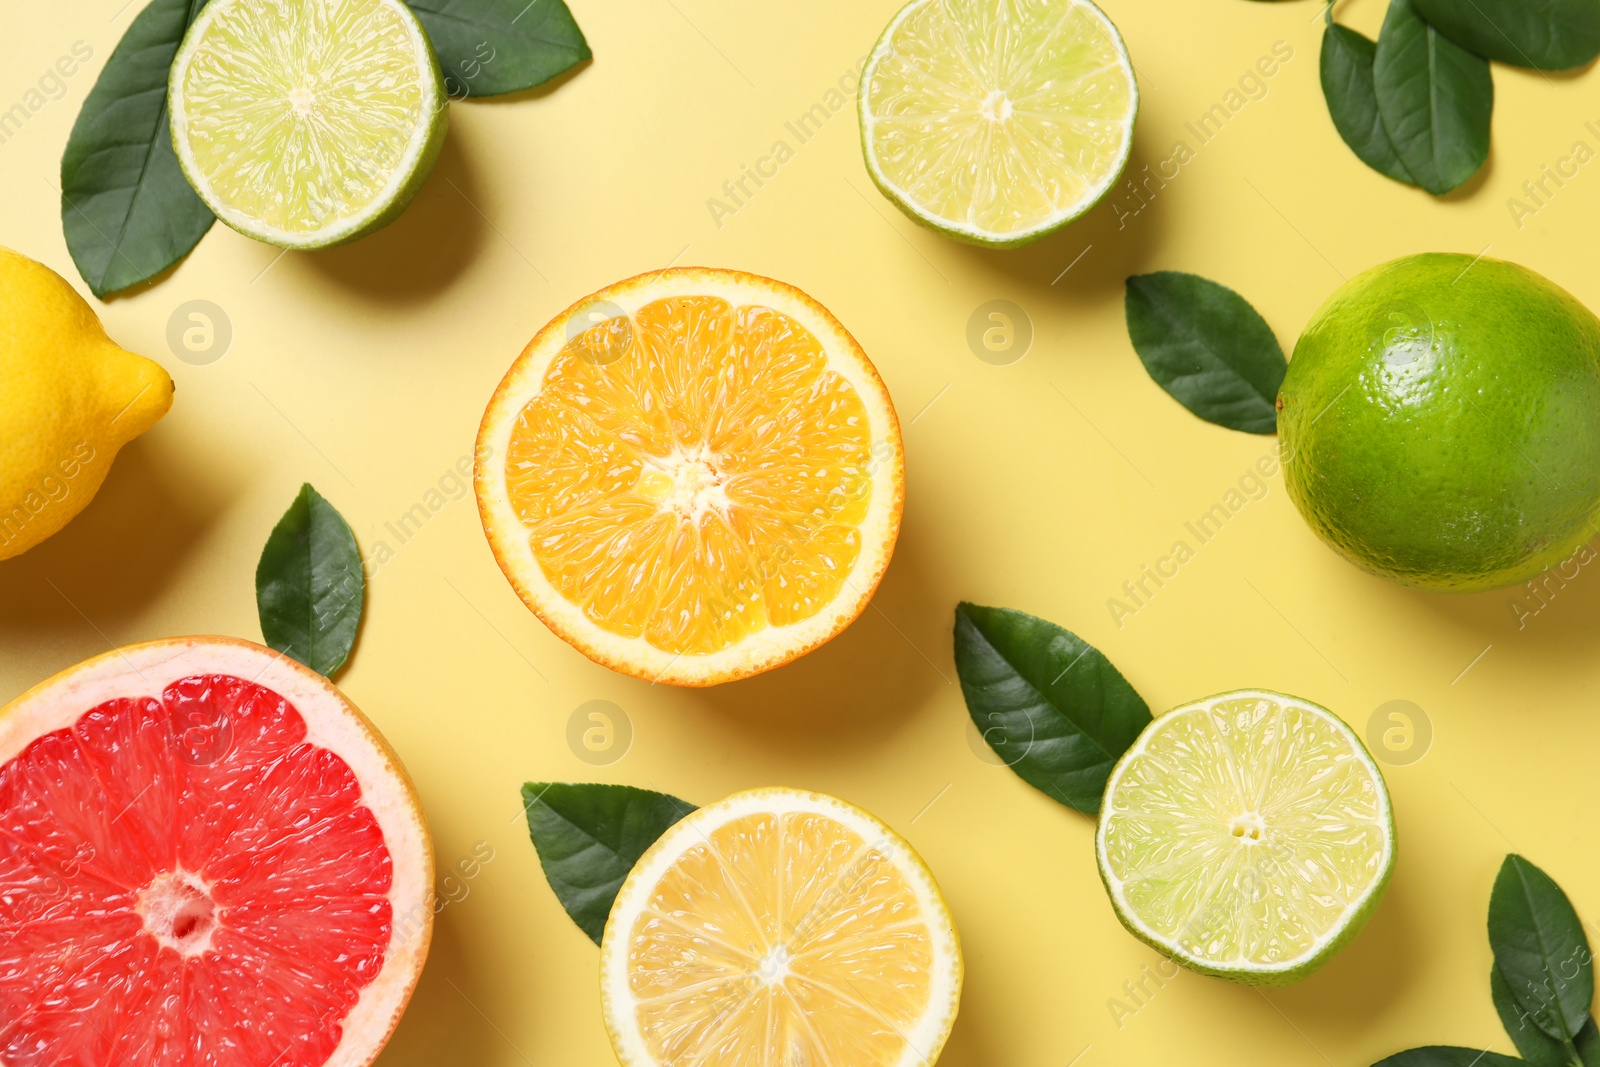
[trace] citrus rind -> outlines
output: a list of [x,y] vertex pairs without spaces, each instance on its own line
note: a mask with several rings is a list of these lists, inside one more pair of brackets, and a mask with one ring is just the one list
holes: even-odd
[[923,1067],[936,1061],[951,1032],[958,1010],[965,967],[955,926],[930,870],[908,842],[878,819],[851,804],[826,794],[774,787],[742,792],[691,813],[666,831],[638,860],[616,897],[602,937],[600,981],[603,1017],[621,1067],[663,1067],[646,1046],[634,1012],[635,1001],[629,982],[630,933],[660,881],[689,850],[708,842],[717,829],[743,817],[759,815],[816,814],[838,822],[868,843],[863,850],[883,855],[912,888],[934,948],[927,1007],[920,1023],[901,1035],[906,1045],[903,1056],[893,1064],[874,1064],[869,1067]]
[[404,28],[418,68],[420,97],[415,129],[381,188],[366,205],[354,213],[340,216],[316,230],[297,231],[275,226],[237,208],[220,195],[196,158],[188,136],[189,109],[185,97],[186,75],[210,28],[231,10],[258,0],[213,0],[204,7],[186,33],[173,62],[169,78],[167,102],[173,147],[183,174],[208,208],[230,228],[264,243],[290,250],[311,250],[344,244],[376,231],[397,218],[425,183],[443,146],[448,126],[448,95],[440,66],[424,27],[408,6],[400,0],[370,0],[388,9]]
[[[1328,709],[1303,699],[1268,690],[1238,690],[1188,703],[1154,719],[1117,763],[1108,779],[1095,836],[1097,868],[1119,922],[1134,936],[1158,952],[1197,972],[1249,985],[1270,987],[1287,985],[1303,979],[1323,966],[1360,931],[1383,898],[1392,873],[1397,848],[1392,806],[1382,774],[1357,734]],[[1125,892],[1126,881],[1113,873],[1106,840],[1112,823],[1113,798],[1131,766],[1144,758],[1151,741],[1186,715],[1207,714],[1224,701],[1264,700],[1284,711],[1291,708],[1311,713],[1347,743],[1347,755],[1364,768],[1375,789],[1378,828],[1383,845],[1381,870],[1307,949],[1295,957],[1270,964],[1241,959],[1223,960],[1199,956],[1151,926],[1130,903]]]
[[[904,456],[899,424],[888,391],[865,353],[840,323],[820,304],[793,286],[735,270],[694,267],[650,272],[612,285],[573,304],[538,332],[501,381],[483,417],[476,445],[475,484],[481,519],[495,558],[520,598],[552,631],[599,664],[645,680],[685,686],[707,686],[749,676],[787,663],[834,638],[863,612],[887,569],[895,545],[904,505]],[[858,527],[862,548],[836,598],[808,617],[790,624],[772,623],[735,644],[713,652],[686,654],[665,651],[643,637],[625,637],[599,626],[549,581],[532,549],[528,528],[519,519],[506,487],[505,464],[520,413],[543,390],[545,373],[576,331],[568,327],[596,307],[632,318],[641,307],[666,297],[719,296],[735,308],[754,305],[769,307],[797,321],[819,341],[828,356],[827,369],[841,375],[860,398],[871,425],[870,509]]]
[[875,74],[885,58],[895,53],[894,37],[907,20],[928,6],[942,4],[946,0],[912,0],[895,15],[876,42],[860,78],[857,103],[863,153],[868,173],[878,189],[910,218],[931,229],[965,243],[994,248],[1015,248],[1032,244],[1063,229],[1099,205],[1123,175],[1131,158],[1134,132],[1140,104],[1137,77],[1120,32],[1100,8],[1088,0],[1055,0],[1068,14],[1081,8],[1094,19],[1117,55],[1130,98],[1120,145],[1113,159],[1076,201],[1062,206],[1026,227],[1000,232],[929,210],[919,200],[885,173],[873,143],[879,119],[873,111],[869,97]]
[[294,706],[305,722],[305,743],[331,751],[347,764],[362,788],[362,803],[371,811],[383,834],[392,864],[391,901],[395,925],[380,973],[362,989],[356,1004],[341,1021],[342,1038],[322,1067],[371,1067],[403,1016],[427,956],[433,929],[434,852],[414,788],[400,760],[376,728],[328,680],[279,652],[236,638],[207,636],[166,639],[124,647],[81,663],[37,685],[0,710],[0,766],[7,764],[39,736],[72,726],[88,710],[113,699],[144,696],[159,698],[167,685],[194,676],[226,673],[273,691]]

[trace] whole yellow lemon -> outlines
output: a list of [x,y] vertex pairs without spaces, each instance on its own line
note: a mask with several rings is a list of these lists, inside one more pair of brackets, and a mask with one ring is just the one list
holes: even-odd
[[21,554],[59,531],[93,499],[121,447],[153,426],[171,407],[174,385],[166,371],[154,362],[121,349],[109,339],[93,309],[62,277],[38,262],[0,246],[0,561]]

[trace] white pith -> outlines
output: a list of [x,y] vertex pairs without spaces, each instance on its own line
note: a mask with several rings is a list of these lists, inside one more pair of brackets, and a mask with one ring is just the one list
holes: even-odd
[[[638,861],[614,901],[601,946],[601,992],[603,1013],[616,1055],[623,1067],[660,1067],[637,1028],[636,1001],[628,984],[628,936],[658,883],[688,850],[707,841],[716,828],[749,815],[803,812],[823,815],[842,823],[890,861],[911,886],[932,937],[934,966],[927,1009],[919,1024],[904,1034],[907,1050],[894,1067],[929,1067],[947,1038],[957,1012],[963,978],[963,961],[954,923],[929,870],[907,842],[886,825],[860,809],[828,795],[784,788],[766,788],[739,793],[690,814],[670,828]],[[762,961],[756,976],[763,982],[777,983],[788,966],[781,944]],[[864,1064],[816,1064],[811,1067],[860,1067]]]
[[[377,0],[395,11],[406,30],[418,67],[421,92],[417,123],[405,151],[378,194],[364,208],[313,231],[286,230],[254,218],[223,201],[201,169],[186,136],[188,109],[182,90],[188,66],[203,44],[206,32],[223,12],[252,0],[210,0],[187,32],[170,70],[168,98],[173,147],[183,173],[210,210],[231,227],[264,242],[291,249],[310,249],[330,246],[358,232],[389,210],[419,167],[432,135],[432,121],[448,105],[432,48],[416,15],[400,0]],[[309,89],[291,90],[291,102],[297,112],[305,113],[315,102]]]
[[[887,390],[856,342],[821,305],[788,286],[742,272],[704,268],[680,268],[632,278],[580,300],[544,327],[512,365],[484,416],[477,443],[475,485],[485,530],[504,572],[522,600],[556,632],[599,663],[654,681],[685,685],[701,685],[757,672],[782,663],[828,639],[863,610],[886,568],[896,540],[903,498],[904,459],[900,428]],[[795,319],[823,344],[829,367],[853,386],[869,417],[874,456],[887,447],[888,459],[871,467],[871,505],[859,527],[862,548],[836,600],[808,618],[789,625],[769,625],[729,647],[708,654],[672,653],[654,646],[645,637],[626,638],[601,628],[548,581],[530,544],[528,533],[510,502],[505,479],[505,461],[520,411],[542,391],[545,372],[572,335],[567,326],[574,318],[590,326],[589,310],[606,303],[632,318],[647,303],[674,296],[715,296],[735,306],[765,305]],[[726,500],[716,482],[715,457],[697,454],[657,457],[652,466],[661,475],[660,499],[686,515],[717,506]]]
[[[210,949],[216,928],[223,920],[221,912],[211,899],[209,885],[203,877],[181,868],[160,874],[138,894],[135,910],[144,922],[145,931],[162,945],[186,957],[202,956]],[[187,934],[178,931],[186,920],[195,927]]]
[[714,510],[725,514],[731,503],[724,488],[725,476],[718,463],[720,458],[704,447],[691,451],[676,446],[670,455],[659,457],[645,455],[643,459],[647,469],[640,479],[640,492],[691,521],[696,521],[707,512]]
[[[1099,202],[1122,174],[1132,153],[1133,129],[1139,101],[1137,78],[1118,30],[1105,14],[1089,0],[1060,0],[1064,17],[1079,7],[1089,12],[1115,44],[1131,95],[1127,131],[1118,159],[1076,202],[1064,206],[1025,229],[995,231],[935,213],[923,207],[909,191],[883,173],[873,144],[879,119],[872,109],[869,92],[881,61],[895,51],[895,34],[906,20],[922,8],[949,2],[945,0],[912,0],[895,15],[878,40],[861,75],[858,92],[858,112],[867,167],[877,185],[906,210],[933,227],[985,244],[1019,245],[1046,234],[1075,219]],[[1014,108],[1003,89],[996,87],[977,105],[980,115],[991,122],[1003,122],[1010,118]]]
[[306,724],[306,742],[336,753],[350,767],[381,830],[392,861],[391,905],[395,924],[381,970],[342,1021],[343,1039],[321,1067],[369,1067],[404,1011],[428,952],[433,924],[433,859],[431,842],[403,770],[371,724],[323,677],[272,650],[232,638],[193,637],[172,639],[131,646],[91,659],[36,686],[0,711],[0,766],[12,760],[38,736],[71,726],[89,709],[117,697],[158,697],[167,686],[182,679],[205,674],[230,674],[276,692],[296,708]]
[[[1138,931],[1140,935],[1179,961],[1205,971],[1255,975],[1291,974],[1314,962],[1344,935],[1351,922],[1365,913],[1374,896],[1385,889],[1387,874],[1374,879],[1360,896],[1350,902],[1320,936],[1296,957],[1269,965],[1242,958],[1215,959],[1196,956],[1143,920],[1127,899],[1123,881],[1113,874],[1108,861],[1106,836],[1109,824],[1105,815],[1128,767],[1147,751],[1151,740],[1186,714],[1208,714],[1211,707],[1224,700],[1260,699],[1301,709],[1326,722],[1348,742],[1350,751],[1375,783],[1383,838],[1383,866],[1386,872],[1393,862],[1395,841],[1392,806],[1381,772],[1355,733],[1336,715],[1314,703],[1280,693],[1262,690],[1239,690],[1182,705],[1154,719],[1118,761],[1107,781],[1095,838],[1097,864],[1119,918]],[[1240,848],[1257,848],[1270,831],[1257,811],[1241,810],[1235,814],[1228,828]]]

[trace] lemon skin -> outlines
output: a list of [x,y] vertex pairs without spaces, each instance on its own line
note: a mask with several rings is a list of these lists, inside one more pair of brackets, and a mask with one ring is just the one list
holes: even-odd
[[64,279],[49,268],[15,252],[0,247],[0,382],[0,509],[0,561],[19,555],[58,532],[94,498],[121,447],[153,426],[170,409],[174,384],[163,368],[112,343],[91,307]]
[[1565,558],[1596,533],[1600,509],[1600,321],[1571,295],[1534,272],[1508,262],[1451,254],[1425,254],[1391,262],[1353,278],[1316,314],[1297,344],[1279,395],[1279,429],[1287,490],[1310,526],[1337,551],[1364,568],[1412,586],[1445,591],[1475,591],[1520,584]]

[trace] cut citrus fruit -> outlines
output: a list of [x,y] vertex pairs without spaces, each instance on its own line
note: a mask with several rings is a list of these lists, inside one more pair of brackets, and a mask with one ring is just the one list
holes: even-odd
[[266,648],[226,638],[199,637],[140,644],[90,660],[43,683],[0,711],[0,1041],[4,1067],[249,1065],[365,1067],[374,1060],[403,1012],[427,953],[432,927],[432,852],[415,797],[398,760],[367,721],[322,677]]
[[477,445],[476,488],[485,529],[498,563],[524,601],[555,632],[602,665],[654,681],[703,686],[757,673],[793,659],[836,635],[864,609],[890,560],[903,504],[903,456],[899,428],[888,393],[861,348],[825,309],[792,286],[736,271],[682,268],[648,274],[608,287],[568,309],[538,333],[502,381],[484,416]]
[[1128,163],[1139,102],[1135,74],[1120,35],[1105,14],[1087,0],[982,0],[952,4],[949,0],[912,0],[893,18],[869,57],[857,96],[867,168],[878,188],[911,217],[958,240],[1010,248],[1042,238],[1090,210],[1113,187]]
[[285,248],[310,249],[351,241],[393,220],[416,193],[432,168],[446,133],[448,100],[439,66],[421,24],[402,0],[210,0],[189,29],[171,67],[168,98],[173,144],[185,176],[219,219],[248,236]]
[[936,1061],[952,1027],[959,1003],[963,966],[954,925],[931,874],[909,844],[869,814],[833,797],[787,789],[764,789],[741,793],[689,815],[669,829],[638,861],[616,897],[603,935],[601,971],[603,1013],[617,1057],[625,1067],[761,1067],[795,1063],[824,1067],[923,1067]]
[[1153,720],[1112,770],[1102,804],[1096,838],[1098,864],[1117,916],[1136,937],[1191,968],[1251,985],[1281,985],[1304,977],[1322,965],[1364,925],[1387,886],[1396,850],[1390,799],[1378,768],[1352,730],[1329,711],[1305,700],[1268,691],[1242,690],[1187,704]]

